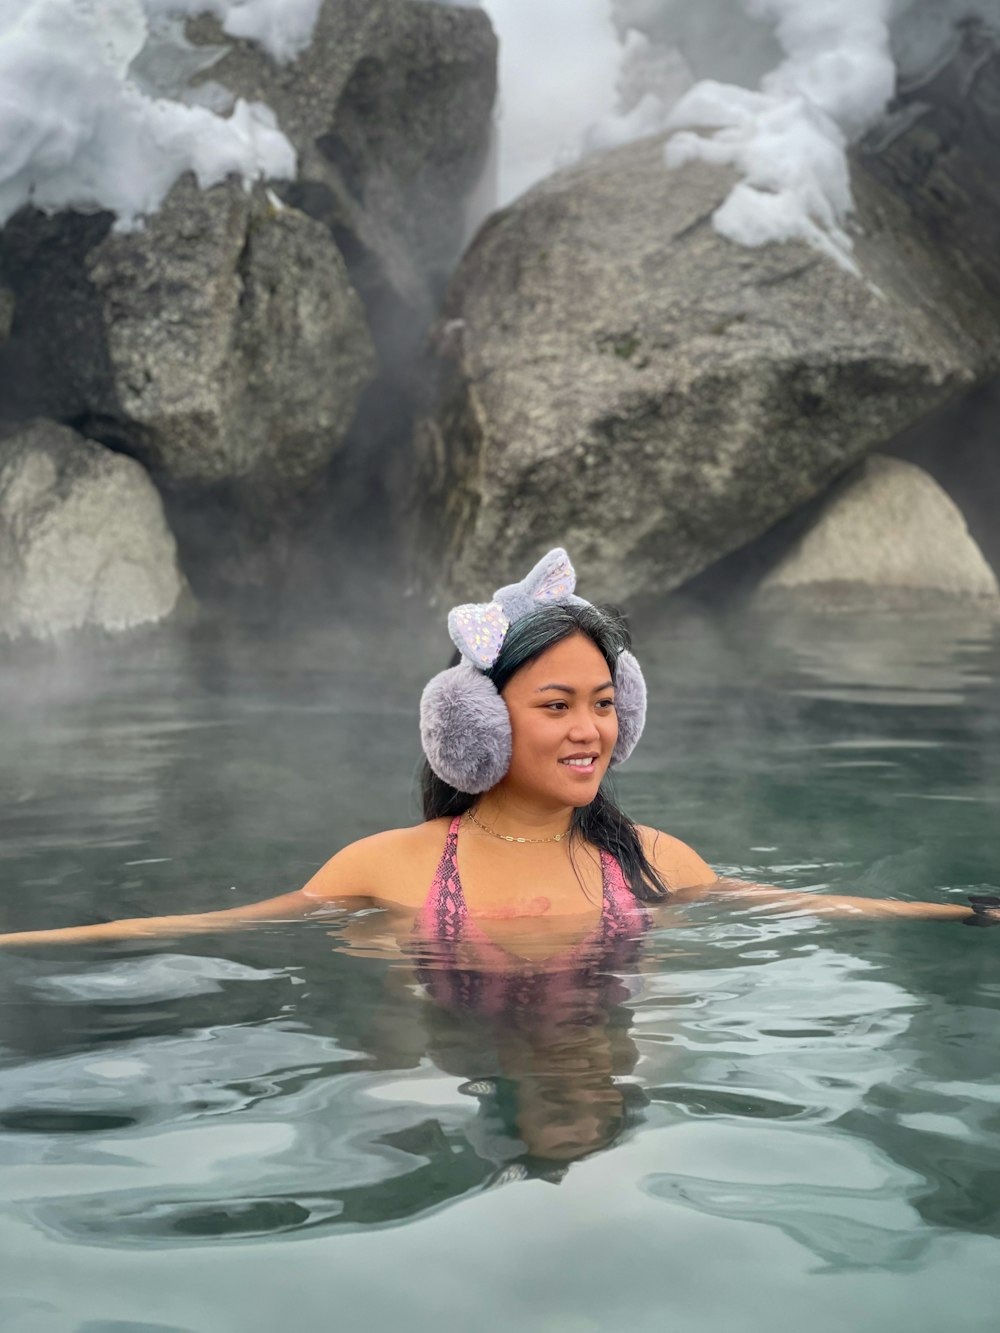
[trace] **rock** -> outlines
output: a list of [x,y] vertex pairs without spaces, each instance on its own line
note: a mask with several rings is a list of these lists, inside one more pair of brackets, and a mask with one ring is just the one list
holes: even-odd
[[[855,150],[854,172],[871,176],[891,192],[908,231],[916,229],[933,244],[942,276],[958,272],[971,292],[980,283],[980,304],[989,317],[1000,290],[1000,181],[996,169],[996,146],[1000,138],[1000,54],[996,30],[970,20],[955,27],[934,0],[922,0],[899,21],[921,19],[920,32],[924,37],[935,34],[935,14],[941,33],[950,31],[951,59],[934,61],[923,74],[917,71],[900,82],[898,95],[883,122]],[[923,419],[891,443],[892,452],[926,469],[957,503],[993,570],[1000,571],[1000,453],[995,446],[1000,384],[994,381]],[[976,313],[971,311],[962,316],[970,328]],[[925,61],[932,48],[921,50]]]
[[374,356],[360,301],[351,286],[342,260],[326,229],[308,217],[271,203],[263,189],[248,193],[235,180],[202,192],[186,177],[141,231],[121,234],[109,231],[109,219],[66,214],[47,219],[26,211],[11,220],[2,237],[2,260],[18,300],[19,327],[37,354],[39,407],[142,459],[163,487],[177,491],[229,484],[250,510],[261,510],[303,490],[325,467],[348,429],[362,391],[374,374]]
[[13,294],[9,289],[0,287],[0,343],[5,342],[10,335],[14,317],[15,301]]
[[663,138],[652,138],[591,159],[544,181],[486,223],[468,251],[449,290],[436,338],[439,355],[433,399],[417,429],[415,503],[420,509],[420,544],[432,578],[465,598],[486,592],[532,563],[548,544],[570,549],[588,597],[617,599],[672,590],[800,507],[866,454],[936,405],[992,372],[1000,358],[998,308],[974,279],[942,269],[930,244],[907,231],[905,210],[869,177],[858,186],[860,277],[797,242],[751,250],[725,242],[711,227],[711,215],[734,182],[730,173],[698,162],[670,172],[662,164]]
[[482,172],[490,146],[498,43],[483,11],[402,0],[324,0],[310,46],[293,62],[278,66],[257,45],[232,39],[208,16],[188,23],[187,37],[199,43],[229,50],[203,77],[250,101],[262,101],[272,108],[300,157],[297,181],[277,186],[283,197],[330,228],[347,261],[352,280],[363,298],[383,361],[407,353],[425,332],[465,240],[465,204]]
[[923,468],[938,482],[960,510],[974,539],[994,572],[1000,573],[1000,525],[996,522],[1000,508],[1000,450],[996,448],[997,422],[1000,417],[1000,381],[994,380],[976,391],[946,405],[893,440],[891,453]]
[[1000,585],[968,530],[962,514],[945,492],[923,469],[898,459],[872,455],[833,488],[807,529],[762,580],[753,601],[766,605],[800,599],[809,606],[863,603],[870,600],[906,605],[916,601],[988,601],[1000,608]]
[[[854,175],[862,171],[880,183],[895,198],[908,221],[907,230],[919,229],[933,242],[940,270],[964,275],[994,299],[1000,296],[1000,181],[996,169],[997,142],[1000,137],[1000,36],[995,28],[971,19],[955,25],[948,60],[939,57],[926,72],[901,81],[897,95],[881,123],[867,134],[853,155]],[[924,27],[934,6],[925,2]]]
[[87,628],[118,632],[163,621],[177,611],[187,586],[177,564],[176,544],[166,524],[159,495],[140,464],[54,423],[37,419],[0,441],[0,637],[49,639]]
[[[46,217],[25,209],[0,234],[0,287],[9,286],[18,305],[12,338],[0,344],[0,425],[42,416],[65,422],[145,463],[164,496],[191,575],[205,593],[281,583],[300,533],[343,525],[383,477],[410,431],[410,354],[422,339],[465,236],[465,206],[489,150],[496,77],[496,41],[484,13],[402,0],[325,0],[311,45],[297,60],[278,66],[256,45],[231,38],[207,15],[187,21],[187,38],[205,46],[201,97],[221,110],[220,91],[270,104],[297,150],[302,174],[281,186],[287,207],[262,187],[248,195],[235,181],[201,194],[183,179],[141,232],[114,234],[109,215]],[[188,57],[153,72],[165,83],[198,62]],[[377,367],[371,329],[383,354]],[[336,476],[327,465],[341,451]]]

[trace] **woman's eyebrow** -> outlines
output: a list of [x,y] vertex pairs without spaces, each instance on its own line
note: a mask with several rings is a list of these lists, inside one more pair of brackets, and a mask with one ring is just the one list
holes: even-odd
[[[535,692],[543,692],[549,690],[555,690],[564,692],[568,694],[574,695],[578,692],[575,688],[567,685],[555,683],[552,683],[538,688]],[[595,694],[613,686],[613,681],[610,679],[594,688],[591,692]]]

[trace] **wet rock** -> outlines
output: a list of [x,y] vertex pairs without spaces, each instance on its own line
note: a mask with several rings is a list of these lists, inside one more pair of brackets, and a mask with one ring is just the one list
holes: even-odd
[[277,66],[258,46],[231,38],[209,17],[197,18],[186,27],[190,40],[228,51],[203,77],[239,96],[270,105],[299,156],[297,181],[276,186],[288,201],[329,227],[345,257],[354,285],[362,295],[383,361],[403,356],[424,333],[465,239],[466,202],[483,170],[490,144],[496,83],[497,42],[487,17],[481,10],[401,0],[325,0],[309,47],[295,61]]
[[180,609],[187,587],[177,564],[176,544],[166,524],[160,497],[140,464],[54,423],[36,419],[0,441],[0,637],[50,639],[87,628],[119,632],[164,621]]
[[808,526],[762,580],[753,601],[762,606],[798,601],[810,607],[865,604],[872,601],[903,606],[939,602],[988,602],[1000,609],[1000,586],[954,502],[923,469],[898,459],[872,455],[833,488]]
[[970,394],[953,401],[923,419],[892,442],[891,453],[923,468],[935,479],[958,506],[974,539],[994,571],[1000,575],[1000,525],[996,522],[1000,508],[1000,450],[996,449],[997,422],[1000,418],[1000,381],[994,380]]
[[140,458],[166,490],[198,489],[228,483],[251,510],[299,493],[326,466],[352,421],[359,397],[374,373],[374,355],[360,302],[327,230],[310,218],[272,203],[263,189],[248,193],[235,180],[202,192],[186,177],[142,230],[124,234],[110,231],[108,218],[22,213],[9,224],[2,237],[3,262],[18,297],[18,333],[35,352],[37,406]]
[[[867,135],[853,154],[854,176],[862,172],[880,183],[909,219],[907,232],[918,230],[934,244],[940,271],[962,274],[969,283],[979,283],[989,299],[1000,299],[1000,178],[996,172],[997,147],[1000,142],[1000,33],[993,27],[970,19],[960,24],[942,24],[952,29],[949,46],[938,54],[931,67],[901,80],[897,95],[880,124]],[[921,7],[930,12],[934,6],[925,2]]]
[[[897,96],[882,123],[865,138],[854,153],[855,179],[871,175],[893,199],[907,231],[920,233],[934,250],[940,275],[962,274],[962,283],[973,293],[979,283],[981,309],[990,313],[1000,298],[1000,181],[996,169],[1000,129],[1000,37],[995,28],[970,20],[955,26],[932,0],[923,0],[901,23],[922,11],[921,34],[933,33],[935,14],[942,37],[948,34],[948,50],[924,49],[924,61],[933,51],[937,59],[923,67],[911,58],[909,75],[900,80]],[[995,382],[945,406],[893,441],[891,451],[927,469],[957,503],[994,571],[1000,571],[1000,530],[995,519],[1000,507],[1000,454],[995,446],[997,412],[1000,407],[1000,383]]]
[[905,209],[869,177],[858,188],[860,277],[800,243],[751,250],[730,244],[713,231],[710,217],[733,183],[730,173],[697,162],[675,172],[663,168],[661,139],[650,139],[595,158],[546,180],[487,222],[469,249],[449,290],[438,334],[438,376],[433,402],[417,429],[415,502],[422,511],[421,544],[430,567],[465,595],[491,589],[554,543],[570,548],[588,596],[617,598],[670,591],[824,491],[838,475],[923,413],[989,373],[1000,355],[1000,324],[980,285],[942,270],[931,245],[907,231]]

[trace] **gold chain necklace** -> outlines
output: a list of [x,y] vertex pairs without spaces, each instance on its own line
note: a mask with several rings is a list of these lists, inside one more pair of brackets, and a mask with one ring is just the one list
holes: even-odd
[[526,844],[531,843],[544,843],[559,842],[568,836],[570,830],[552,836],[541,838],[520,837],[503,834],[488,826],[478,819],[471,808],[465,812],[470,821],[485,833],[496,838],[512,843]]

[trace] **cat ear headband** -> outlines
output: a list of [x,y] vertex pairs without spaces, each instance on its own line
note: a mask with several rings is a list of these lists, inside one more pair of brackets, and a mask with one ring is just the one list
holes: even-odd
[[[457,605],[448,615],[449,633],[463,660],[432,678],[423,691],[420,707],[420,726],[423,749],[432,770],[440,779],[460,791],[476,795],[491,788],[505,776],[511,760],[511,727],[506,705],[486,673],[495,663],[511,624],[547,604],[590,605],[574,594],[575,572],[564,549],[556,548],[543,557],[522,581],[498,589],[489,603]],[[612,756],[613,764],[623,763],[633,752],[645,725],[646,689],[640,668],[631,651],[620,652],[614,671],[615,705],[620,731]]]

